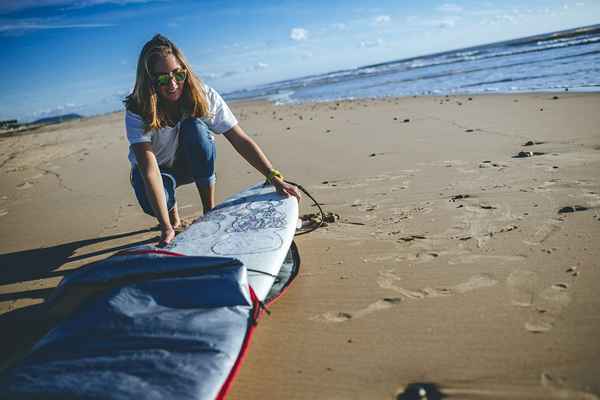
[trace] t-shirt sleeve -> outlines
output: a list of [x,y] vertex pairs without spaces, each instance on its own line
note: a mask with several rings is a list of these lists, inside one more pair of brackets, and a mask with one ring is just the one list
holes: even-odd
[[130,145],[137,143],[151,142],[151,134],[144,134],[144,123],[142,118],[138,115],[129,111],[125,112],[125,119],[126,135]]
[[209,103],[209,110],[212,117],[204,119],[209,128],[209,129],[215,133],[220,134],[229,130],[238,124],[238,121],[226,103],[217,91],[209,87],[205,87],[208,101]]

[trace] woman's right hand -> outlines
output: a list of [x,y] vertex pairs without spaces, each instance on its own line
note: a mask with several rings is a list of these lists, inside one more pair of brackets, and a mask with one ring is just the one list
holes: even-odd
[[161,226],[161,237],[159,243],[158,242],[158,247],[164,247],[170,243],[175,237],[175,231],[172,226],[168,225],[170,226],[163,228]]

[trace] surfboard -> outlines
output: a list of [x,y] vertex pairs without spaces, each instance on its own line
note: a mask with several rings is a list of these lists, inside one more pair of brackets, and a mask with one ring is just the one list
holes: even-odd
[[296,229],[298,218],[298,201],[293,197],[285,197],[276,192],[273,186],[259,183],[229,198],[193,223],[183,232],[177,236],[167,249],[174,252],[191,256],[232,257],[241,261],[248,271],[248,281],[260,301],[264,300],[269,292],[290,248]]
[[239,368],[265,304],[273,301],[287,288],[298,272],[299,258],[293,241],[298,211],[297,199],[280,196],[273,187],[257,184],[231,197],[195,222],[166,248],[139,246],[116,254],[104,260],[87,265],[67,275],[48,300],[48,306],[64,319],[36,343],[26,358],[0,376],[0,391],[6,399],[57,398],[100,398],[122,400],[140,397],[151,399],[224,399]]

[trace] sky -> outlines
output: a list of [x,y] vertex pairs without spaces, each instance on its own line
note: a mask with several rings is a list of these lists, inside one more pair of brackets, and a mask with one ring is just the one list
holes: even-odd
[[197,1],[175,0],[0,0],[0,41],[4,50],[0,67],[0,120],[15,119],[26,122],[44,117],[72,113],[91,115],[120,109],[122,100],[133,88],[137,59],[143,44],[158,32],[167,36],[183,51],[194,70],[207,84],[224,93],[276,81],[372,64],[600,23],[600,0],[458,0],[454,1],[420,0],[380,0],[376,2],[325,0],[278,1],[264,0]]

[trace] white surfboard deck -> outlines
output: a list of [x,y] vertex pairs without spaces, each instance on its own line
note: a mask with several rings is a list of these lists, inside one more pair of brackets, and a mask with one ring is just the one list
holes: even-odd
[[227,199],[212,210],[195,221],[168,246],[168,250],[192,256],[212,256],[233,257],[239,259],[248,270],[248,280],[259,299],[264,300],[270,289],[291,245],[295,233],[298,217],[298,201],[293,197],[285,197],[277,193],[272,185],[264,186],[261,182]]

